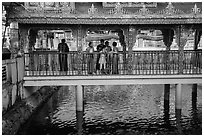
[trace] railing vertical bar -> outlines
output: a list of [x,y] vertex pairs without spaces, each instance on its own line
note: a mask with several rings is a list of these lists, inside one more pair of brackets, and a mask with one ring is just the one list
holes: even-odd
[[189,67],[190,69],[190,63],[191,55],[191,51],[188,55],[187,70],[188,74],[190,74]]
[[[30,64],[31,64],[31,68],[32,74],[31,74],[33,77],[34,73],[34,69],[33,71],[34,68],[32,66],[33,66],[31,61]],[[32,56],[33,57],[34,57],[34,54],[32,53],[31,52]],[[33,59],[31,60],[35,61]],[[34,63],[35,63],[34,61],[33,64]]]
[[136,58],[135,67],[135,74],[138,74],[138,54],[136,53],[134,53]]
[[155,74],[154,69],[154,61],[155,57],[154,59],[155,53],[154,51],[152,54],[152,60],[151,64],[152,62],[153,73],[151,74]]
[[200,61],[199,66],[199,73],[202,73],[201,69],[202,71],[202,52],[199,52],[199,63]]
[[183,74],[186,74],[186,52],[184,51],[183,66],[184,66],[183,69]]
[[198,56],[198,52],[196,52],[196,67],[195,68],[196,74],[198,74],[198,70],[197,72],[198,69],[197,70],[198,67],[198,63],[199,57]]
[[170,52],[170,58],[173,60],[171,62],[173,74],[175,74],[175,62],[174,57],[172,52]]

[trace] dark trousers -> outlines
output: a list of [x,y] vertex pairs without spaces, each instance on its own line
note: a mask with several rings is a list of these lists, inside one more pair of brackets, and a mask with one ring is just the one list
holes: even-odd
[[94,60],[93,55],[89,55],[88,58],[87,65],[88,69],[87,67],[88,71],[88,74],[92,74],[94,70]]
[[99,60],[100,58],[100,54],[97,54],[96,69],[96,70],[100,70],[100,65]]
[[60,71],[68,71],[67,62],[67,55],[65,54],[59,54],[59,59],[60,67]]

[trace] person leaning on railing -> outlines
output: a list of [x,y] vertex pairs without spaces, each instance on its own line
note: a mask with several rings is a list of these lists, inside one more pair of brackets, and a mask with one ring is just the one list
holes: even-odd
[[62,38],[61,43],[58,44],[59,58],[60,67],[60,71],[68,71],[67,54],[67,53],[64,52],[69,52],[69,48],[67,44],[65,43],[65,39],[63,39]]

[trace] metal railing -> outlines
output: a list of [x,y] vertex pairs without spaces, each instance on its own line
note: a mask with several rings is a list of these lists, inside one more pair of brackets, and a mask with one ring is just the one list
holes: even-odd
[[[84,52],[80,53],[76,52],[62,53],[47,51],[41,51],[30,53],[25,53],[25,76],[53,76],[66,75],[70,76],[81,75],[162,75],[185,74],[202,74],[202,50],[193,51],[195,50],[185,50],[183,56],[182,64],[183,65],[179,66],[179,51],[135,51],[131,53],[126,52],[126,53],[121,52],[117,53],[107,53],[104,55],[106,61],[105,68],[100,69],[100,65],[101,64],[97,65],[100,60],[101,53],[93,52],[95,53],[86,53]],[[60,57],[63,60],[60,67]],[[182,69],[182,73],[180,73],[179,69]],[[67,64],[64,62],[67,61]]]

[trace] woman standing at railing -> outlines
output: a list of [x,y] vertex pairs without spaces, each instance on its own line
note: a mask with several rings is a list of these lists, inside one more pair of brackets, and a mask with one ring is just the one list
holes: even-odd
[[68,71],[67,60],[67,53],[64,52],[69,52],[69,50],[68,46],[65,42],[65,39],[62,39],[61,44],[60,42],[58,46],[59,56],[60,70],[61,71]]
[[113,64],[112,68],[113,70],[112,69],[112,74],[118,74],[118,59],[119,61],[118,54],[118,50],[117,46],[116,48],[117,44],[116,42],[113,42],[112,46],[113,44],[113,55],[112,62],[113,60],[112,66]]
[[93,74],[94,66],[94,55],[93,54],[94,50],[92,42],[89,42],[89,46],[86,50],[87,54],[87,64],[88,74]]
[[104,70],[106,70],[106,50],[104,47],[101,52],[100,50],[100,60],[99,58],[100,67],[101,75],[102,73],[105,74],[105,72]]

